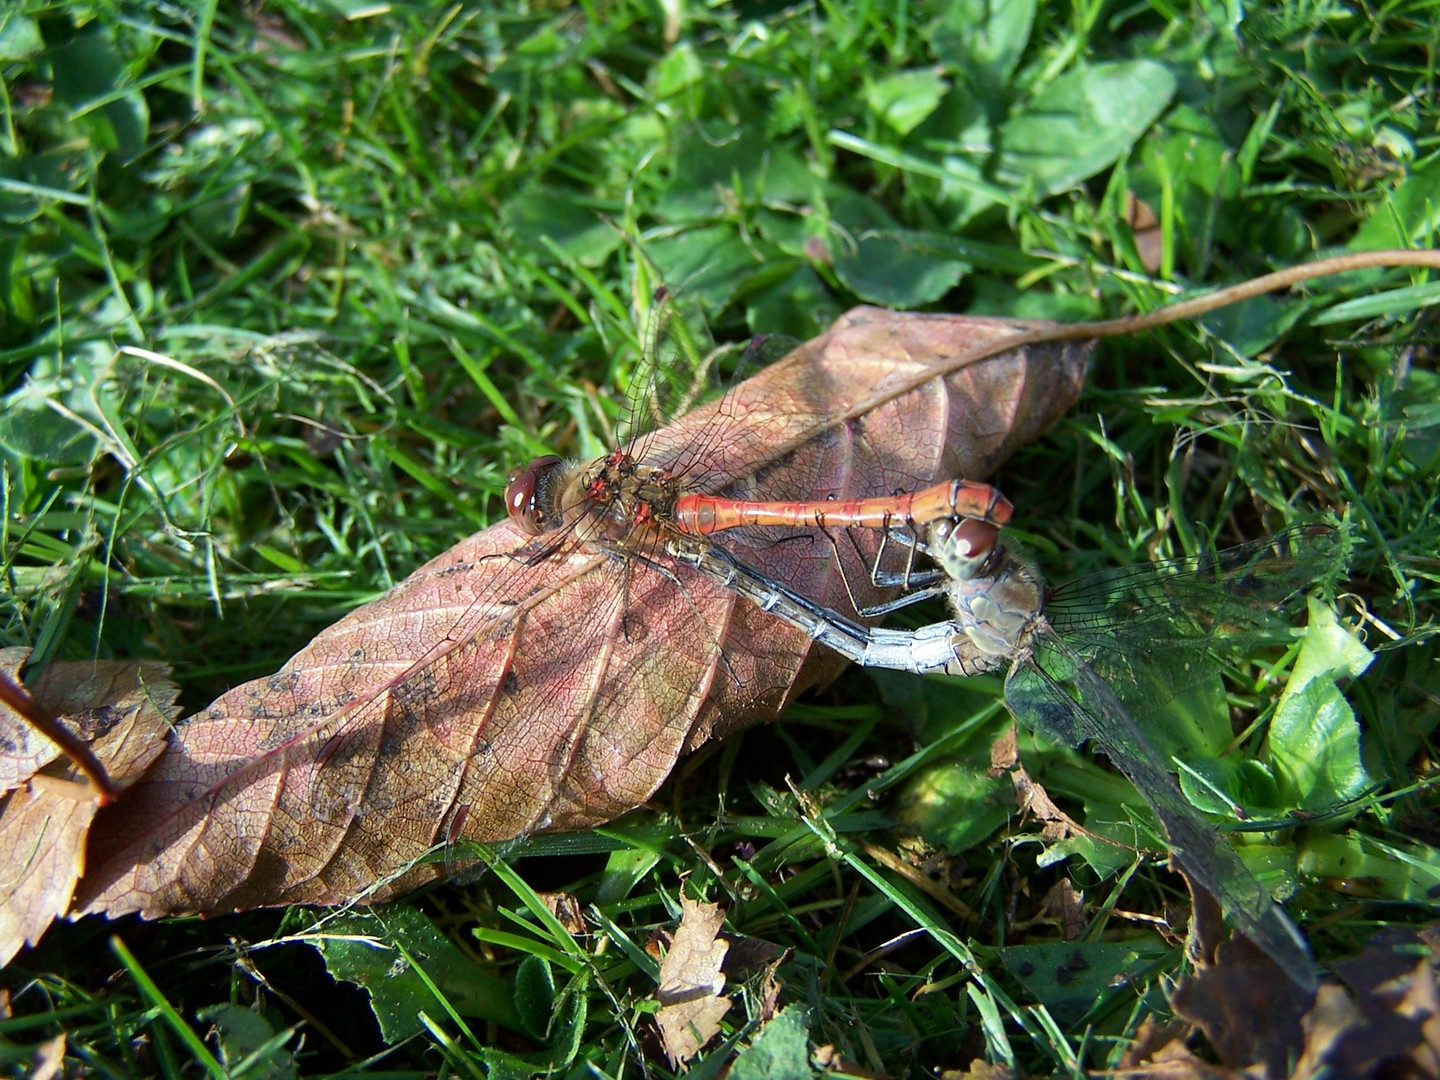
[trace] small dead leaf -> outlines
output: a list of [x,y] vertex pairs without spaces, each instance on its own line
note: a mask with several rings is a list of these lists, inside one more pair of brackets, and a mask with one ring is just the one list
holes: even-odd
[[59,1074],[64,1062],[66,1046],[66,1036],[63,1032],[41,1044],[36,1050],[33,1060],[33,1070],[30,1074],[32,1080],[51,1080]]
[[[84,863],[85,842],[98,808],[90,787],[79,779],[78,769],[56,752],[43,767],[0,800],[0,963],[7,963],[24,944],[34,944],[55,917],[66,911]],[[85,740],[112,780],[122,788],[134,783],[163,750],[178,693],[161,664],[125,662],[52,662],[34,693],[39,702]]]
[[990,749],[991,764],[986,777],[994,779],[1016,767],[1019,763],[1018,738],[1016,725],[1012,723],[1006,726],[1004,730],[993,742]]
[[1154,273],[1161,267],[1164,240],[1158,217],[1148,204],[1136,198],[1132,193],[1126,192],[1126,219],[1132,230],[1133,239],[1142,264],[1147,271]]
[[586,926],[579,900],[572,894],[564,892],[536,894],[542,903],[569,933],[577,935],[585,932]]
[[728,948],[722,967],[724,974],[733,981],[737,981],[762,970],[774,968],[788,957],[790,950],[771,942],[743,935],[725,934],[723,938]]
[[1088,928],[1088,920],[1084,913],[1084,895],[1073,887],[1073,883],[1067,878],[1062,878],[1053,885],[1041,902],[1041,915],[1054,918],[1060,923],[1063,941],[1072,941],[1080,939]]
[[1436,983],[1435,955],[1422,936],[1404,929],[1389,929],[1376,936],[1358,956],[1334,966],[1351,991],[1329,982],[1320,988],[1314,1008],[1302,1019],[1306,1044],[1295,1068],[1294,1076],[1397,1077],[1440,1077],[1440,997]]
[[1016,1074],[1005,1065],[988,1063],[981,1059],[976,1058],[964,1072],[957,1070],[945,1070],[940,1073],[941,1080],[1014,1080]]
[[720,1023],[732,1003],[722,995],[725,980],[721,970],[728,944],[716,937],[724,921],[724,912],[716,905],[682,898],[682,918],[669,949],[660,965],[660,978],[655,997],[662,1005],[655,1018],[666,1054],[673,1068],[678,1068],[696,1055],[720,1030]]
[[1017,765],[1011,771],[1012,784],[1015,790],[1017,806],[1024,813],[1030,813],[1044,823],[1041,834],[1046,843],[1054,843],[1064,839],[1071,834],[1088,835],[1085,829],[1055,804],[1042,785],[1034,781],[1023,767]]
[[1176,1022],[1162,1024],[1147,1016],[1141,1023],[1134,1038],[1123,1054],[1118,1072],[1122,1076],[1143,1075],[1142,1064],[1155,1060],[1177,1041],[1183,1047],[1185,1038],[1191,1030],[1187,1024]]
[[1215,962],[1181,983],[1170,1000],[1177,1015],[1201,1028],[1223,1064],[1239,1070],[1260,1064],[1271,1077],[1288,1075],[1288,1063],[1296,1058],[1304,1042],[1300,1021],[1311,1004],[1311,994],[1301,990],[1283,970],[1247,938],[1238,936],[1216,948]]

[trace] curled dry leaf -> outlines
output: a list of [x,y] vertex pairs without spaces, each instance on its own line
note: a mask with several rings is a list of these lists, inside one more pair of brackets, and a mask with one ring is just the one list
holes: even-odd
[[1345,986],[1327,979],[1314,993],[1302,993],[1279,967],[1244,937],[1218,945],[1212,962],[1178,987],[1171,1000],[1177,1016],[1204,1033],[1222,1064],[1217,1068],[1190,1052],[1183,1033],[1143,1028],[1122,1062],[1122,1075],[1137,1077],[1239,1078],[1244,1077],[1353,1077],[1432,1076],[1440,1074],[1440,993],[1437,989],[1436,966],[1440,936],[1432,926],[1418,932],[1394,926],[1378,933],[1357,956],[1332,965]]
[[[34,766],[27,775],[14,777],[15,783],[0,802],[0,965],[8,963],[22,945],[36,942],[54,917],[66,911],[83,865],[84,845],[97,809],[94,791],[56,748],[49,751],[37,746],[27,752]],[[37,701],[87,744],[115,783],[122,787],[132,784],[161,753],[175,710],[176,689],[161,664],[128,662],[53,662],[33,691]],[[0,729],[8,734],[20,720],[0,705]],[[28,651],[6,657],[7,670],[17,672]],[[22,755],[11,752],[6,762],[13,767]]]
[[[8,792],[25,782],[45,765],[59,757],[62,752],[56,744],[6,705],[0,703],[0,792]],[[0,673],[19,683],[19,672],[31,652],[29,648],[21,646],[0,649]]]
[[[415,572],[391,592],[321,633],[276,675],[240,686],[179,726],[147,780],[97,822],[77,910],[145,916],[390,897],[443,873],[441,865],[413,863],[434,845],[456,840],[495,841],[543,830],[579,829],[605,821],[649,799],[679,757],[707,740],[776,715],[793,694],[835,674],[836,658],[813,654],[810,640],[657,551],[625,561],[578,542],[536,561],[537,546],[506,522],[476,534]],[[1039,324],[859,309],[722,398],[643,438],[645,461],[686,468],[700,491],[760,498],[871,496],[923,486],[938,477],[984,478],[1015,449],[1038,435],[1073,405],[1083,381],[1086,345],[1004,349]],[[848,604],[829,544],[812,532],[808,543],[743,532],[725,537],[729,549],[831,607]],[[695,461],[697,433],[705,433],[703,460]]]
[[656,998],[662,1004],[655,1017],[665,1051],[672,1067],[677,1068],[695,1056],[720,1030],[720,1023],[732,1004],[722,993],[726,981],[721,969],[729,945],[717,937],[724,920],[724,912],[715,905],[682,898],[682,918],[668,951],[661,962]]

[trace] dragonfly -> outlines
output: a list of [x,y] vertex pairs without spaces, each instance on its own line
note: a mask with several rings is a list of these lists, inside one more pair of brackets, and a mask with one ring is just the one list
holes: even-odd
[[[1141,793],[1165,830],[1172,858],[1194,883],[1218,899],[1227,917],[1303,988],[1314,988],[1314,976],[1304,938],[1236,854],[1186,799],[1169,765],[1144,734],[1135,717],[1151,718],[1174,696],[1219,669],[1218,647],[1264,632],[1271,612],[1310,584],[1337,574],[1345,563],[1344,532],[1329,524],[1300,524],[1264,539],[1199,556],[1108,571],[1050,590],[1034,567],[1008,550],[982,521],[934,521],[914,544],[937,563],[930,582],[911,595],[919,598],[944,593],[952,618],[913,630],[869,626],[823,607],[770,579],[714,545],[672,542],[671,554],[858,664],[923,673],[970,675],[1006,668],[1005,704],[1020,722],[1076,748],[1087,742],[1102,751]],[[864,614],[882,614],[900,605],[893,602]]]
[[[721,401],[708,430],[701,430],[688,446],[667,446],[641,433],[622,440],[607,454],[590,460],[566,459],[554,454],[537,457],[509,474],[503,497],[508,517],[521,532],[532,537],[570,538],[605,545],[614,550],[651,550],[664,535],[707,536],[733,529],[767,527],[815,528],[922,529],[941,520],[973,519],[998,529],[1008,523],[1013,509],[1009,500],[989,484],[961,479],[945,480],[918,491],[851,499],[752,499],[707,491],[733,429],[753,423],[753,405]],[[782,355],[799,343],[774,335],[761,335],[747,347],[745,365]],[[648,400],[662,376],[639,380],[628,426],[639,433],[653,410]],[[660,321],[674,318],[668,289],[662,285],[651,298]],[[663,351],[653,340],[647,351],[653,355]]]

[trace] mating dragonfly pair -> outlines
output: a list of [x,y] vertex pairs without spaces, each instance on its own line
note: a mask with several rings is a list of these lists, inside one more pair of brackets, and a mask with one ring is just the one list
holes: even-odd
[[[512,476],[506,499],[513,519],[533,535],[574,517],[574,507],[605,507],[584,529],[621,543],[637,529],[653,530],[667,554],[809,634],[813,640],[864,666],[968,676],[1009,666],[1004,699],[1018,721],[1073,746],[1091,742],[1139,789],[1166,832],[1171,856],[1194,884],[1217,898],[1229,919],[1303,987],[1315,982],[1305,941],[1234,851],[1196,811],[1134,717],[1158,714],[1172,697],[1218,670],[1217,647],[1261,630],[1286,598],[1337,573],[1346,557],[1343,533],[1330,524],[1301,524],[1262,540],[1196,557],[1105,572],[1050,591],[1036,570],[1000,541],[1012,505],[987,485],[956,481],[889,498],[756,504],[680,492],[661,469],[646,472],[618,453],[587,467],[544,458]],[[819,604],[740,560],[709,536],[727,528],[786,524],[831,528],[876,527],[934,565],[891,578],[874,569],[874,584],[908,587],[898,601],[856,613],[874,618],[926,597],[945,595],[952,617],[917,629],[874,627]]]
[[1102,573],[1050,591],[1035,569],[1000,543],[994,525],[972,519],[944,518],[925,526],[923,538],[903,529],[900,536],[935,563],[937,568],[907,578],[923,586],[884,606],[859,613],[869,618],[938,593],[946,597],[952,617],[914,630],[871,627],[816,604],[737,560],[720,546],[672,538],[668,546],[674,558],[710,576],[859,665],[921,673],[976,674],[1008,666],[1004,698],[1014,717],[1033,729],[1075,747],[1087,742],[1104,753],[1141,793],[1166,832],[1171,857],[1193,883],[1218,899],[1228,918],[1298,983],[1308,989],[1314,981],[1305,940],[1233,850],[1193,808],[1168,765],[1134,719],[1160,712],[1174,695],[1212,675],[1219,665],[1215,647],[1259,630],[1286,598],[1340,570],[1344,555],[1343,534],[1330,524],[1300,524],[1268,538],[1198,557]]

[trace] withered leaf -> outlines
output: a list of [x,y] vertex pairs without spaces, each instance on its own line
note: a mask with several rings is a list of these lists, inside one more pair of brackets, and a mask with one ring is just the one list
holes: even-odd
[[[4,704],[0,704],[0,792],[8,792],[26,781],[43,766],[61,755],[61,749],[35,727]],[[18,683],[20,679],[20,671],[31,651],[27,646],[0,648],[0,672]]]
[[[178,727],[146,780],[98,820],[76,908],[81,912],[163,914],[392,897],[442,873],[443,860],[415,866],[416,858],[445,841],[495,841],[544,830],[578,829],[605,821],[647,800],[682,755],[706,741],[775,715],[791,696],[838,671],[836,658],[812,652],[812,642],[652,547],[645,560],[622,560],[577,541],[541,561],[521,533],[505,522],[473,535],[321,634],[274,675],[236,688]],[[697,490],[762,498],[870,496],[923,486],[938,477],[981,478],[1065,413],[1080,392],[1086,346],[1001,349],[1040,324],[859,309],[721,399],[646,437],[636,449],[648,463],[686,469]],[[829,544],[812,532],[808,543],[743,532],[726,536],[725,545],[812,598],[842,609],[849,602]],[[862,553],[851,551],[850,580],[860,582]],[[704,462],[692,460],[698,432],[706,433]]]
[[732,1003],[722,995],[725,981],[722,966],[728,946],[717,935],[724,922],[724,912],[715,905],[682,898],[682,917],[669,949],[661,962],[656,998],[661,1004],[655,1019],[665,1051],[673,1069],[692,1059],[719,1032],[721,1021]]
[[1351,992],[1329,983],[1321,987],[1313,1009],[1304,1017],[1305,1046],[1292,1075],[1325,1075],[1355,1077],[1440,1076],[1440,991],[1437,987],[1435,943],[1405,928],[1393,927],[1379,932],[1358,956],[1335,965]]
[[1295,1058],[1302,1044],[1301,1018],[1310,1007],[1313,995],[1300,989],[1283,969],[1246,938],[1238,936],[1216,948],[1214,964],[1200,969],[1176,989],[1171,1001],[1177,1015],[1201,1029],[1224,1064],[1240,1070],[1259,1064],[1272,1076],[1286,1076],[1286,1065]]
[[[7,963],[24,944],[36,942],[55,916],[65,913],[83,866],[84,845],[98,807],[92,790],[69,761],[56,753],[34,755],[46,761],[0,800],[0,965]],[[111,777],[121,788],[132,784],[161,753],[175,710],[177,691],[162,664],[111,662],[52,662],[34,692],[37,701],[86,742]]]

